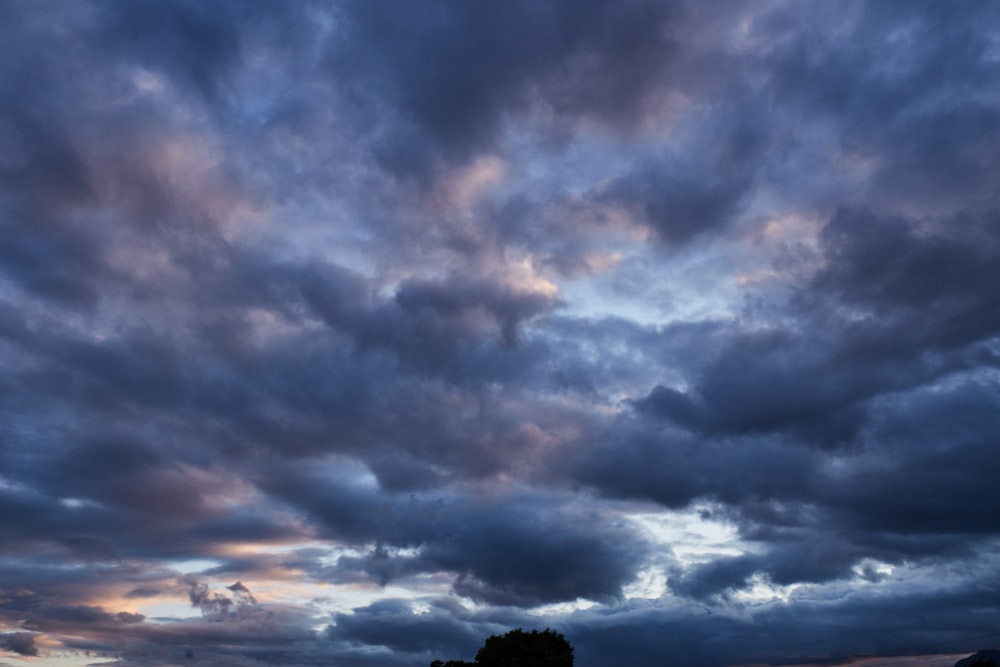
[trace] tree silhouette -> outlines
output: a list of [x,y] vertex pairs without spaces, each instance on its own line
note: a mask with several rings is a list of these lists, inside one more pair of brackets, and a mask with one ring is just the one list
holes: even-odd
[[562,634],[547,628],[541,632],[534,630],[527,632],[521,629],[512,630],[501,636],[495,635],[490,636],[476,654],[475,662],[453,661],[443,662],[437,659],[431,663],[431,667],[573,667],[573,648]]

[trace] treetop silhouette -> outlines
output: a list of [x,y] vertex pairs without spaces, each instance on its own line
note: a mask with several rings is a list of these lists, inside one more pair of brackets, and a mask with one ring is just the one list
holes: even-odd
[[452,660],[445,662],[436,660],[431,663],[431,667],[573,667],[573,648],[562,634],[547,628],[543,631],[533,630],[529,632],[519,629],[512,630],[501,636],[495,635],[490,636],[476,654],[475,662],[456,661]]

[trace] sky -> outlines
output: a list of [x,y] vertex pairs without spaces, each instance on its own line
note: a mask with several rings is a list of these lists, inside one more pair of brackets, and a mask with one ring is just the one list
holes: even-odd
[[1000,3],[965,1],[371,0],[289,1],[0,0],[0,665],[425,667],[433,659],[472,659],[485,637],[515,628],[555,628],[575,646],[577,667],[726,667],[738,665],[942,665],[1000,642],[1000,40]]

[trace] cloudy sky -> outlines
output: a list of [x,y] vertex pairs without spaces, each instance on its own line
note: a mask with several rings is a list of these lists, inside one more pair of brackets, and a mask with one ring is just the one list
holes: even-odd
[[578,667],[869,664],[940,664],[1000,642],[1000,3],[991,2],[558,0],[124,1],[2,0],[0,12],[0,665],[425,667],[433,658],[470,660],[485,637],[517,627],[558,629],[575,645]]

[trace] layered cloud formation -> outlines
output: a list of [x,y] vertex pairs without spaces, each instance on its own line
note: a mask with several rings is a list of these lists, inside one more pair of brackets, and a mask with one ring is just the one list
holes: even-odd
[[1000,7],[983,2],[463,2],[178,2],[5,2],[0,13],[0,465],[0,651],[8,664],[425,666],[434,658],[470,659],[486,636],[516,627],[557,627],[575,647],[579,666],[809,664],[874,656],[968,652],[995,641],[1000,620],[1000,199]]

